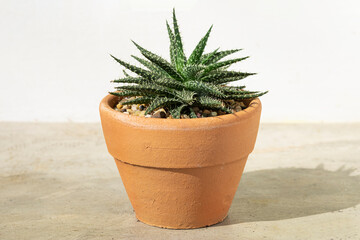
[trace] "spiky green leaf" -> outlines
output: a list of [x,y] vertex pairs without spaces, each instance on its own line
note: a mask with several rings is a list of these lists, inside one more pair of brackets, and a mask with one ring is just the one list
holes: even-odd
[[220,84],[225,83],[230,81],[224,80],[226,78],[232,78],[231,81],[235,81],[233,80],[236,76],[237,80],[239,80],[251,75],[254,75],[255,73],[238,72],[234,71],[218,71],[216,72],[207,74],[202,77],[201,80],[205,82],[211,82],[216,84]]
[[168,104],[173,103],[181,103],[181,101],[177,99],[173,98],[161,97],[157,97],[152,101],[146,110],[145,114],[148,114],[152,112],[158,108],[163,107]]
[[182,79],[181,75],[177,72],[175,68],[167,61],[161,57],[143,48],[133,41],[133,42],[135,45],[145,57],[160,68],[164,70],[166,72],[172,77],[177,80],[181,81]]
[[169,111],[172,117],[176,119],[179,119],[181,115],[182,110],[187,106],[187,104],[183,104],[179,106],[175,106],[175,107],[170,109]]
[[206,65],[207,61],[210,59],[218,52],[219,48],[218,48],[213,51],[209,53],[205,54],[204,53],[201,57],[201,64]]
[[183,70],[183,76],[188,79],[192,80],[199,79],[197,78],[201,77],[202,72],[205,68],[205,66],[203,65],[195,65],[191,64],[193,65],[186,65]]
[[226,94],[238,94],[241,90],[245,88],[245,86],[221,86],[220,88],[222,92],[224,92]]
[[220,78],[213,81],[213,83],[217,85],[221,85],[229,83],[240,80],[244,79],[247,76],[243,77],[245,76],[237,76],[239,77],[234,77]]
[[177,54],[175,38],[174,34],[171,29],[167,21],[166,22],[167,27],[170,43],[170,49],[169,47],[171,61],[172,65],[176,66],[176,62]]
[[183,102],[187,103],[187,104],[191,105],[193,104],[195,100],[194,98],[196,94],[197,93],[192,91],[188,91],[184,89],[181,91],[175,91],[175,96]]
[[175,10],[174,8],[173,11],[173,24],[175,41],[176,53],[177,51],[176,58],[176,69],[180,72],[185,65],[187,61],[184,53],[182,41],[176,17]]
[[221,97],[225,95],[219,89],[216,85],[215,85],[208,83],[207,83],[200,81],[188,81],[184,83],[184,86],[189,90],[202,93],[204,94],[208,94],[208,95]]
[[133,55],[131,55],[131,56],[144,66],[150,70],[152,72],[158,76],[156,77],[165,77],[163,76],[169,77],[169,76],[164,70],[160,68],[156,65],[151,62]]
[[147,104],[151,102],[151,101],[155,99],[155,97],[151,96],[142,96],[140,97],[136,97],[138,98],[131,99],[121,102],[122,105],[141,104]]
[[143,78],[139,77],[126,77],[124,78],[116,79],[111,82],[118,83],[135,83],[139,84],[144,83],[148,83],[149,81]]
[[198,100],[201,105],[201,106],[211,108],[218,108],[222,106],[223,104],[224,103],[220,100],[207,96],[200,96],[198,99]]
[[197,118],[197,116],[195,112],[192,107],[189,107],[189,117],[192,118]]
[[115,88],[121,91],[122,90],[126,90],[142,92],[147,93],[163,94],[167,94],[174,95],[173,90],[170,89],[165,87],[154,84],[143,84],[139,85],[128,85],[117,87]]
[[203,64],[210,64],[215,63],[225,57],[241,50],[243,49],[232,49],[234,50],[229,50],[221,51],[216,53]]
[[256,98],[261,96],[267,93],[269,91],[267,91],[263,92],[249,93],[245,94],[233,95],[229,95],[228,94],[227,99],[243,99]]
[[123,73],[126,77],[130,77],[130,75],[124,70],[123,69]]
[[213,27],[212,25],[205,35],[199,42],[193,51],[188,60],[187,64],[199,64],[200,62],[201,57],[203,53],[212,28]]
[[133,72],[139,75],[140,76],[144,77],[145,79],[152,80],[156,79],[156,75],[151,72],[135,66],[125,62],[111,55],[112,58],[114,59],[123,66]]
[[171,78],[167,77],[163,78],[160,78],[155,80],[155,83],[161,86],[164,86],[173,89],[180,89],[180,90],[184,88],[184,85],[180,82]]
[[222,87],[233,89],[243,89],[247,87],[244,85],[240,86],[224,86]]
[[121,97],[136,96],[141,96],[142,93],[138,91],[134,91],[124,90],[125,91],[113,92],[109,92],[109,94],[111,94],[115,96]]
[[203,74],[205,74],[214,70],[228,66],[229,66],[235,63],[246,59],[250,57],[244,57],[242,58],[238,58],[224,61],[215,63],[209,65],[204,69]]

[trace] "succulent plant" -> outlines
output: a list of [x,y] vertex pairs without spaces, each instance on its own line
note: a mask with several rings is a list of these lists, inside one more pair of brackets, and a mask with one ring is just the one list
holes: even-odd
[[114,88],[118,91],[109,93],[116,96],[123,97],[136,97],[123,101],[121,105],[140,104],[148,104],[145,114],[149,114],[159,108],[165,108],[169,111],[173,118],[179,118],[183,112],[188,114],[192,119],[197,117],[192,107],[195,107],[218,110],[228,113],[232,113],[231,109],[227,108],[225,104],[225,100],[238,100],[258,97],[268,92],[250,91],[244,90],[245,86],[227,86],[226,84],[234,81],[241,80],[256,73],[232,71],[226,70],[230,65],[243,60],[249,57],[236,58],[229,60],[219,61],[229,55],[242,50],[240,49],[221,51],[217,49],[208,53],[203,53],[212,28],[212,25],[203,38],[199,42],[191,54],[188,58],[185,55],[176,17],[174,9],[173,12],[173,30],[166,21],[167,29],[170,41],[170,62],[159,56],[145,49],[133,41],[135,45],[146,59],[133,56],[132,57],[146,68],[146,69],[135,66],[121,60],[111,55],[115,60],[127,69],[136,74],[136,77],[131,76],[124,70],[124,78],[113,80],[116,83],[128,83]]

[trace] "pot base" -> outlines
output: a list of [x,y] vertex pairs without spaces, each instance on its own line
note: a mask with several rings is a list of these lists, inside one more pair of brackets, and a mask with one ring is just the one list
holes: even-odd
[[208,167],[171,169],[146,167],[129,164],[116,159],[115,160],[126,190],[137,217],[143,223],[153,226],[174,229],[186,229],[206,227],[223,221],[226,217],[239,183],[247,158],[247,157],[230,163]]

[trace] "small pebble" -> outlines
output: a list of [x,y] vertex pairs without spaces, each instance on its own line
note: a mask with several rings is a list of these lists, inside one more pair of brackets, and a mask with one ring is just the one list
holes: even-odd
[[139,110],[143,111],[145,108],[145,106],[144,105],[140,105],[139,108]]
[[122,112],[125,114],[129,115],[129,112]]
[[160,109],[156,111],[152,116],[152,118],[166,118],[166,114],[164,109]]
[[186,114],[184,114],[182,115],[183,119],[190,119],[190,117]]
[[128,111],[127,110],[126,108],[123,108],[119,111],[124,112]]
[[206,110],[203,111],[204,114],[210,114],[211,112],[211,111],[206,109]]
[[131,108],[134,112],[135,111],[138,109],[137,106],[138,105],[132,105]]
[[151,118],[153,116],[149,114],[148,114],[144,116],[147,118]]
[[193,107],[193,109],[196,114],[197,111],[198,113],[200,109],[197,107]]
[[243,109],[239,106],[236,106],[235,109],[236,112],[238,112],[242,110]]
[[213,111],[211,112],[211,116],[213,116],[213,117],[217,116],[217,112]]
[[150,117],[155,118],[161,118],[160,112],[156,113],[155,113]]
[[203,116],[207,117],[210,116],[211,112],[212,111],[210,111],[206,109],[206,110],[203,111]]
[[120,103],[119,102],[116,106],[117,109],[119,109],[123,108],[123,105]]
[[160,117],[162,118],[166,118],[166,113],[164,112],[160,112]]
[[196,114],[198,118],[201,118],[202,117],[200,113],[198,111]]

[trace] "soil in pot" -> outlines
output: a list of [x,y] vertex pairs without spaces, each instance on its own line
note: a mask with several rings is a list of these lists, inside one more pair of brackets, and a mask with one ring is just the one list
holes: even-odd
[[[135,99],[135,97],[131,97],[129,98],[123,98],[115,105],[114,109],[125,114],[143,117],[160,118],[173,118],[167,108],[161,108],[155,111],[151,114],[144,115],[148,106],[147,104],[141,104],[123,105],[122,103],[129,100]],[[197,117],[197,118],[214,117],[219,116],[227,114],[220,110],[208,109],[195,106],[193,109]],[[226,107],[230,109],[234,113],[246,109],[246,104],[242,101],[228,100],[224,102]],[[190,119],[189,115],[182,113],[180,119]]]

